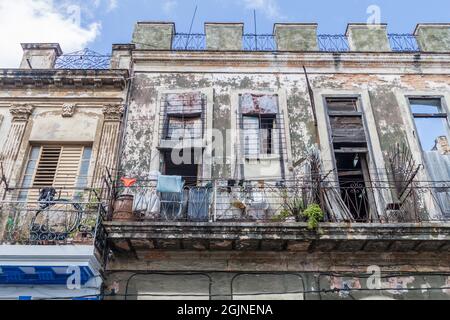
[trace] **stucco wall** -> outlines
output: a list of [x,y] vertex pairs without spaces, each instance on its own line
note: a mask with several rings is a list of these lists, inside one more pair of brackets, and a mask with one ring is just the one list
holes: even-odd
[[[211,87],[214,91],[214,105],[208,105],[208,110],[213,112],[213,127],[223,132],[231,128],[232,108],[231,104],[233,92],[237,90],[266,90],[270,91],[285,90],[288,113],[290,138],[292,146],[292,162],[299,160],[309,153],[314,146],[316,139],[312,110],[307,92],[304,74],[228,73],[138,73],[134,81],[132,89],[125,148],[123,152],[123,170],[132,176],[146,177],[150,169],[150,165],[156,151],[153,139],[155,133],[155,122],[158,121],[157,108],[158,93],[167,89],[178,89],[188,91]],[[406,141],[405,117],[410,117],[400,106],[398,97],[414,91],[421,92],[426,91],[444,96],[450,92],[450,77],[446,75],[400,74],[396,75],[378,74],[324,74],[310,73],[310,79],[314,91],[331,90],[337,95],[352,92],[358,96],[362,91],[368,94],[382,151],[384,155],[397,143]],[[231,164],[222,165],[216,164],[213,169],[213,177],[231,177]],[[327,130],[325,123],[319,123],[319,130]]]

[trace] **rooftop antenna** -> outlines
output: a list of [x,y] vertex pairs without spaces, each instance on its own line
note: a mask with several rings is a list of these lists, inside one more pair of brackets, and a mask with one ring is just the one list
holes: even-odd
[[196,15],[198,7],[198,5],[196,5],[195,9],[191,22],[188,35],[185,48],[187,50],[188,48],[190,37],[192,30],[193,25]]
[[258,51],[258,47],[257,30],[257,23],[256,14],[256,10],[254,10],[254,33],[255,39],[256,51]]

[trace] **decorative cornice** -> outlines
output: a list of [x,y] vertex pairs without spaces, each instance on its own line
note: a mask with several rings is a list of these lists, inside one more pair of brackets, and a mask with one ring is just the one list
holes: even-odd
[[9,88],[32,88],[36,87],[40,88],[44,87],[65,88],[73,87],[78,88],[82,87],[99,88],[114,90],[123,90],[126,86],[127,80],[129,76],[128,70],[51,70],[45,69],[41,70],[37,69],[0,69],[0,87]]
[[76,104],[68,103],[67,103],[62,106],[62,117],[67,118],[69,118],[73,116],[76,110]]
[[34,109],[35,108],[31,105],[25,104],[21,105],[12,105],[9,110],[13,117],[13,121],[27,121],[31,115]]
[[103,107],[103,111],[104,115],[106,121],[119,121],[121,120],[125,110],[125,107],[122,105],[106,105]]

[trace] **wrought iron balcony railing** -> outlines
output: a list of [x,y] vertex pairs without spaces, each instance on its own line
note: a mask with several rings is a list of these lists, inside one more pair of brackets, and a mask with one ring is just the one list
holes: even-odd
[[[105,214],[104,206],[94,190],[56,190],[56,194],[45,198],[34,196],[40,191],[28,189],[29,200],[7,200],[0,202],[0,216],[6,217],[6,224],[3,235],[0,239],[0,243],[15,245],[94,245],[98,232],[100,216]],[[14,198],[10,193],[8,198]],[[13,193],[20,192],[15,189]]]
[[[446,221],[450,216],[450,182],[442,183],[413,183],[399,195],[394,184],[389,182],[355,182],[344,186],[336,182],[324,181],[249,181],[215,180],[213,181],[204,181],[195,186],[186,186],[180,193],[158,193],[156,181],[138,181],[136,185],[127,189],[119,188],[114,191],[115,196],[125,193],[134,195],[133,213],[137,220],[152,221],[224,222],[228,221],[251,222],[306,222],[305,212],[310,206],[318,205],[323,213],[323,222],[381,223],[398,223],[436,221]],[[113,207],[109,216],[114,218]]]

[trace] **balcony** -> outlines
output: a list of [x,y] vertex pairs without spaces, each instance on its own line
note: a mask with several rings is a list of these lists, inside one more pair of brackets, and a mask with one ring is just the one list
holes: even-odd
[[122,206],[111,207],[108,221],[103,222],[112,250],[130,251],[166,249],[171,250],[247,250],[294,251],[384,251],[388,250],[401,251],[442,251],[450,249],[450,224],[447,219],[450,200],[450,183],[436,185],[417,183],[409,185],[400,194],[396,186],[387,182],[357,183],[344,187],[334,182],[322,180],[276,181],[249,181],[216,180],[199,182],[197,186],[186,187],[178,194],[165,194],[158,192],[156,181],[140,181],[126,191],[118,189],[112,192],[114,197],[124,192],[134,195],[132,214],[128,220],[115,220],[115,216]]
[[104,206],[96,194],[96,190],[88,189],[80,190],[61,188],[47,190],[31,189],[22,189],[6,190],[5,195],[5,200],[0,203],[0,214],[3,233],[0,239],[0,284],[15,285],[36,284],[59,285],[65,284],[71,272],[66,272],[69,268],[78,267],[80,272],[80,284],[85,285],[91,281],[96,283],[100,267],[100,259],[102,247],[99,234],[99,222]]

